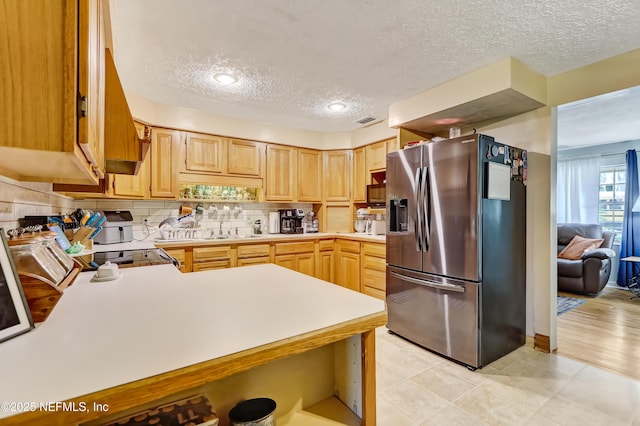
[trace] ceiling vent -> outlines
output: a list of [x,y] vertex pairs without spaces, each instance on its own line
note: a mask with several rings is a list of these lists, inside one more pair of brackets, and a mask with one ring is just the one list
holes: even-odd
[[379,120],[378,119],[374,117],[368,116],[369,117],[365,117],[356,121],[355,122],[363,125],[371,123],[377,120]]

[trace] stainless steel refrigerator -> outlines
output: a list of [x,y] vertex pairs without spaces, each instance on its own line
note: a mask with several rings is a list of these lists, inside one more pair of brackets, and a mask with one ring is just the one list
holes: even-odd
[[415,146],[387,154],[387,286],[388,328],[393,332],[428,349],[473,368],[483,367],[525,343],[525,215],[526,151],[497,142],[492,137],[477,134]]

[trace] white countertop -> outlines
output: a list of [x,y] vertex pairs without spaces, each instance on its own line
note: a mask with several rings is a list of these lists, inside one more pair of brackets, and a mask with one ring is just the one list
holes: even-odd
[[[0,344],[0,401],[33,401],[38,402],[61,401],[231,354],[384,311],[385,306],[383,301],[271,264],[185,274],[181,274],[172,264],[122,269],[122,277],[115,281],[98,283],[89,282],[94,272],[82,272],[72,286],[68,288],[48,319],[34,330]],[[0,411],[0,418],[15,414]]]
[[363,233],[304,233],[302,234],[264,234],[254,235],[250,237],[240,237],[232,236],[227,239],[201,239],[179,240],[170,240],[154,239],[150,240],[155,244],[164,245],[182,245],[187,246],[194,244],[228,244],[247,243],[271,241],[294,241],[304,239],[335,238],[342,238],[382,243],[386,241],[386,235],[374,235]]

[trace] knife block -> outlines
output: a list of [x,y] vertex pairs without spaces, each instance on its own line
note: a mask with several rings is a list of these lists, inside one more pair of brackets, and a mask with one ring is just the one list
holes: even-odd
[[65,289],[72,285],[82,268],[78,262],[74,262],[74,266],[64,279],[56,286],[48,280],[28,273],[18,273],[31,314],[34,323],[43,322],[49,315],[62,296]]

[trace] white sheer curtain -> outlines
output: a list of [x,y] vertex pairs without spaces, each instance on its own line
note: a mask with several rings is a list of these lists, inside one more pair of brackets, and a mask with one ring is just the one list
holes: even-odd
[[558,160],[557,189],[557,223],[598,223],[599,174],[600,164],[600,156],[584,157],[574,159]]

